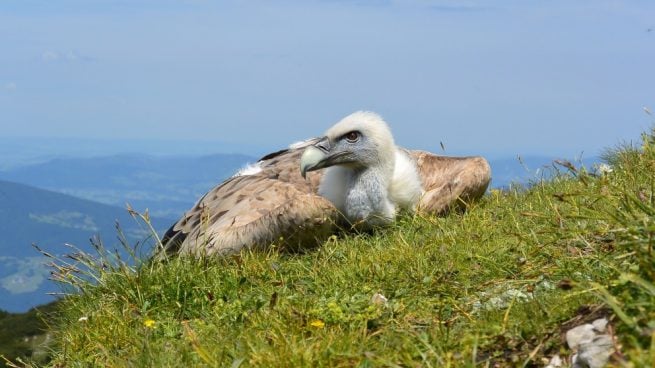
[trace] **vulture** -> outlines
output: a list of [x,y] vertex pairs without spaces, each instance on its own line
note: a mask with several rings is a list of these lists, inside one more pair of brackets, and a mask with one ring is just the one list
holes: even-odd
[[490,166],[483,157],[445,157],[423,151],[409,150],[396,146],[389,127],[379,115],[373,112],[359,111],[346,117],[327,130],[324,136],[292,144],[289,148],[266,155],[257,162],[247,166],[208,192],[167,231],[161,241],[165,253],[200,256],[229,254],[245,249],[265,249],[273,246],[284,249],[300,250],[321,244],[337,231],[347,229],[366,231],[390,224],[403,211],[441,215],[455,208],[462,208],[485,193],[491,178]]

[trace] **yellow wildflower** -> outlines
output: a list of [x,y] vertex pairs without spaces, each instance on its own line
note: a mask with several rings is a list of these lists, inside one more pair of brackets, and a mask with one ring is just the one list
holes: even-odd
[[325,324],[323,321],[319,320],[314,320],[310,322],[310,326],[317,328],[322,328],[326,325]]
[[146,319],[143,323],[145,327],[150,328],[154,328],[156,323],[156,321],[151,319]]

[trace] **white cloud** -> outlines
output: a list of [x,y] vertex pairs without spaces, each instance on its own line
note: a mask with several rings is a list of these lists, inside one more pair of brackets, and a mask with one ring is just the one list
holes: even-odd
[[55,61],[59,59],[60,57],[59,53],[52,51],[48,51],[50,50],[43,52],[42,56],[42,60],[47,61],[45,62]]
[[76,53],[72,51],[68,51],[65,56],[66,59],[70,61],[74,61],[78,59],[79,57]]
[[72,50],[66,51],[61,51],[45,50],[41,55],[42,61],[47,62],[86,62],[93,61],[93,58]]

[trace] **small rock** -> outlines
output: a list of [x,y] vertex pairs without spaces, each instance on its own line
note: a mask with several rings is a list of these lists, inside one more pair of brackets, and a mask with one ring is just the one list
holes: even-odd
[[553,290],[557,287],[555,285],[547,280],[544,280],[537,284],[537,288],[541,290]]
[[566,337],[567,343],[571,349],[577,351],[572,357],[572,368],[601,368],[605,366],[609,358],[614,351],[612,336],[604,333],[607,328],[608,321],[606,318],[596,319],[593,323],[578,326],[566,332]]
[[383,295],[379,293],[375,293],[372,297],[371,299],[371,303],[378,305],[384,305],[388,302],[388,298],[387,298]]
[[593,325],[595,330],[599,333],[601,333],[605,332],[608,322],[609,321],[605,318],[601,318],[592,322],[592,326]]
[[530,300],[531,298],[530,296],[517,289],[509,289],[511,290],[507,290],[505,294],[507,299],[511,300],[512,299],[516,299],[516,301],[520,302],[524,302]]
[[578,353],[573,361],[573,368],[585,368],[587,367],[592,368],[601,368],[605,366],[614,350],[612,338],[608,335],[599,335],[594,338],[592,342],[581,345]]
[[486,310],[494,310],[506,308],[507,304],[502,298],[498,297],[492,297],[483,305]]
[[567,343],[570,349],[574,350],[578,348],[581,344],[591,342],[596,335],[594,331],[594,326],[590,324],[584,324],[567,331],[566,336]]
[[553,356],[548,364],[545,368],[559,368],[563,366],[563,360],[558,356],[560,355],[556,355],[554,356]]
[[493,310],[504,309],[508,307],[511,303],[517,303],[526,302],[532,299],[532,295],[529,295],[517,289],[509,289],[500,295],[489,298],[482,306],[485,310]]

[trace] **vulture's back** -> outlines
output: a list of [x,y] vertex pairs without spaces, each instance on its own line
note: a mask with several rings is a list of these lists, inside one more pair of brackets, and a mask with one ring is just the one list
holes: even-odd
[[229,253],[245,248],[260,248],[276,243],[293,248],[322,243],[333,231],[334,224],[338,218],[336,209],[329,201],[316,194],[320,175],[316,173],[308,174],[308,180],[303,179],[299,170],[299,161],[305,145],[293,149],[283,150],[264,157],[244,174],[238,174],[228,179],[207,193],[168,230],[162,241],[167,252],[176,252],[196,255]]

